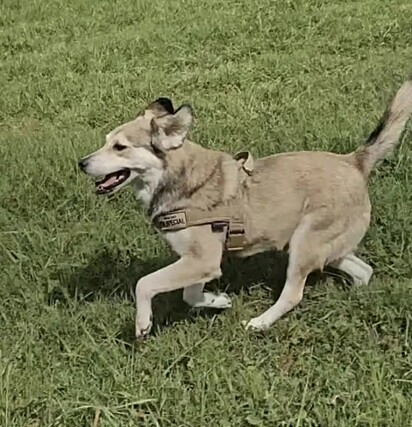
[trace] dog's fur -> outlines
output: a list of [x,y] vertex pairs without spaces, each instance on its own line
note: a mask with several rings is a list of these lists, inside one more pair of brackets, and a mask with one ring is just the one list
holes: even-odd
[[[239,256],[249,256],[265,250],[289,248],[289,260],[286,283],[278,301],[264,313],[248,322],[246,327],[260,330],[267,328],[301,301],[306,278],[313,271],[331,265],[347,273],[356,284],[368,284],[373,269],[352,253],[364,236],[369,226],[371,208],[367,190],[367,178],[376,162],[386,156],[397,144],[412,110],[412,80],[408,80],[400,88],[378,125],[364,145],[351,154],[341,155],[324,152],[299,152],[278,154],[255,161],[253,175],[242,182],[238,177],[240,171],[239,164],[229,154],[204,148],[186,139],[193,117],[190,106],[183,106],[175,111],[170,100],[161,97],[146,108],[145,112],[133,120],[118,127],[106,136],[106,143],[101,149],[81,160],[80,166],[88,174],[94,176],[106,175],[118,171],[127,171],[122,183],[110,190],[100,187],[103,192],[113,193],[130,183],[139,199],[144,203],[150,217],[180,209],[202,209],[206,212],[240,198],[245,208],[246,246]],[[136,336],[141,337],[150,331],[152,323],[151,300],[157,294],[184,287],[184,301],[195,307],[230,307],[231,303],[226,293],[217,295],[203,291],[204,284],[222,275],[220,267],[225,237],[223,232],[213,232],[209,224],[161,233],[180,257],[178,261],[139,280],[136,287]]]

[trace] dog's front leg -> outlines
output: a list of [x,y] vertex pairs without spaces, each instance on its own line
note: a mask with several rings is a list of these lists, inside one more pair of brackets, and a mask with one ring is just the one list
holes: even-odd
[[152,325],[152,300],[155,295],[162,293],[171,291],[189,286],[195,283],[206,283],[221,276],[220,263],[220,257],[204,258],[185,255],[176,262],[166,267],[144,277],[139,280],[136,286],[136,337],[140,338],[149,333]]

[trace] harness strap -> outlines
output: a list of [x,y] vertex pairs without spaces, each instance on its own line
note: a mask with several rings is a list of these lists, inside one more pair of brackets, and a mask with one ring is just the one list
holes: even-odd
[[207,212],[194,210],[180,210],[167,213],[167,214],[157,216],[153,219],[153,223],[156,228],[161,231],[176,231],[188,228],[193,226],[210,225],[213,232],[222,232],[226,233],[225,244],[225,249],[229,251],[237,251],[243,249],[245,241],[245,231],[244,222],[240,219],[233,219],[228,215],[224,215],[220,216],[214,215],[209,216]]

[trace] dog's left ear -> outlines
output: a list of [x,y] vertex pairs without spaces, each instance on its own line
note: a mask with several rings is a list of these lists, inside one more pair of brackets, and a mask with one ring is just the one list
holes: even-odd
[[158,118],[154,117],[151,121],[152,145],[154,149],[164,152],[165,151],[178,148],[182,145],[189,131],[193,121],[193,111],[190,105],[183,105],[173,114],[169,114]]
[[159,117],[168,114],[174,114],[174,109],[172,101],[168,98],[162,97],[160,97],[146,107],[144,115],[146,116],[155,117]]

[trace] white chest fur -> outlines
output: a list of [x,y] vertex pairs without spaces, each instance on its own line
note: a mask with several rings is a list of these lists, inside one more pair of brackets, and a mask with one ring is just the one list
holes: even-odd
[[189,227],[178,231],[169,232],[165,232],[161,233],[162,237],[167,241],[172,248],[178,255],[182,256],[189,251],[192,244],[192,231]]
[[163,170],[155,169],[151,169],[140,176],[133,184],[133,190],[137,198],[142,201],[146,208],[149,207],[151,201],[154,193],[163,175]]

